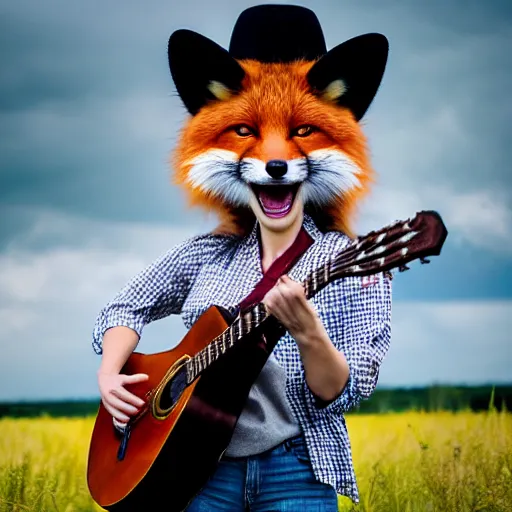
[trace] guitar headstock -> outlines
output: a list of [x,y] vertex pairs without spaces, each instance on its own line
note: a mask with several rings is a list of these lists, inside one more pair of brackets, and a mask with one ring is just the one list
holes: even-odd
[[422,263],[428,263],[427,257],[439,255],[446,239],[448,232],[439,214],[434,211],[420,211],[414,217],[404,221],[398,221],[379,230],[373,231],[362,237],[358,237],[345,249],[332,259],[330,271],[334,278],[350,276],[363,276],[387,271],[398,267],[400,271],[408,269],[406,264],[419,258]]

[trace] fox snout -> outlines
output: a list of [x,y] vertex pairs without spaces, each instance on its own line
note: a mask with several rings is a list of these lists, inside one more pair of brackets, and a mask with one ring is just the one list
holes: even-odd
[[268,174],[273,178],[278,179],[283,177],[286,173],[288,169],[288,165],[287,161],[278,159],[274,159],[267,162],[265,169]]

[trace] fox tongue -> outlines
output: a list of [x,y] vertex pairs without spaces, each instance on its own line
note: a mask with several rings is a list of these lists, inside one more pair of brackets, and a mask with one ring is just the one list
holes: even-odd
[[261,190],[259,192],[259,198],[265,212],[268,213],[280,213],[288,210],[292,204],[293,196],[292,190],[285,188],[275,188],[273,191],[271,187],[267,189]]

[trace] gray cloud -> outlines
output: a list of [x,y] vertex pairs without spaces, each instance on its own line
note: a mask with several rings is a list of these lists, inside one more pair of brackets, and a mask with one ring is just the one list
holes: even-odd
[[401,303],[395,304],[393,316],[393,333],[392,344],[387,358],[382,366],[380,381],[385,386],[412,386],[426,383],[457,384],[508,383],[510,379],[510,365],[512,361],[512,354],[509,349],[509,335],[512,324],[510,317],[511,301],[461,301],[455,302],[421,303]]
[[[155,256],[187,237],[200,231],[155,226],[151,229],[143,224],[121,224],[67,217],[48,212],[41,216],[31,230],[15,239],[0,257],[0,312],[2,357],[0,361],[0,400],[97,396],[96,372],[100,359],[93,351],[91,345],[94,321],[101,307],[133,276],[154,260]],[[380,385],[421,385],[433,382],[456,383],[506,382],[510,374],[511,354],[509,348],[509,334],[512,327],[512,300],[490,302],[478,301],[404,302],[398,299],[393,306],[392,347],[383,364]],[[170,348],[181,340],[186,331],[180,318],[173,316],[148,325],[137,350],[149,353]],[[81,233],[72,247],[68,242],[71,233]]]
[[[95,368],[99,361],[90,348],[91,325],[99,308],[131,276],[182,237],[214,226],[214,220],[186,209],[182,193],[169,184],[168,157],[185,114],[167,69],[166,42],[173,29],[187,27],[201,32],[226,47],[236,18],[243,8],[259,3],[222,1],[208,4],[203,0],[141,3],[137,1],[72,3],[61,0],[20,0],[1,5],[0,59],[0,319],[3,329],[0,340],[5,356],[0,363],[0,398],[95,395]],[[456,302],[404,304],[401,300],[411,297],[510,297],[510,236],[511,216],[510,149],[507,138],[511,107],[511,8],[508,2],[402,2],[313,0],[301,3],[314,9],[321,20],[329,48],[362,32],[381,31],[390,38],[391,53],[383,84],[364,121],[379,179],[375,191],[363,208],[360,225],[364,231],[426,207],[440,210],[448,222],[450,236],[443,255],[434,268],[402,277],[396,282],[393,346],[381,373],[381,384],[425,383],[434,380],[506,380],[511,362],[507,342],[510,326],[510,303]],[[161,350],[184,333],[180,319],[172,318],[149,326],[141,347],[146,351]],[[42,359],[49,361],[46,370],[36,372]],[[463,312],[475,319],[470,325],[464,321]],[[482,339],[494,346],[485,350]],[[28,347],[33,359],[25,361]]]
[[[0,48],[4,70],[0,79],[0,200],[2,204],[52,207],[96,218],[199,223],[200,214],[185,215],[181,192],[168,184],[168,157],[184,114],[168,72],[165,49],[168,36],[177,27],[193,28],[227,46],[233,24],[242,8],[259,2],[216,2],[215,7],[198,0],[187,2],[152,2],[150,6],[131,1],[120,4],[93,2],[81,5],[55,0],[43,3],[25,0],[2,7],[5,22]],[[509,51],[511,40],[510,8],[504,3],[435,2],[430,4],[397,2],[371,3],[316,1],[303,4],[315,9],[324,27],[329,48],[359,33],[376,30],[389,36],[391,47],[389,66],[381,88],[365,122],[381,186],[405,194],[431,181],[448,190],[471,193],[481,190],[491,195],[497,189],[506,190],[504,207],[510,209],[509,149],[505,140],[511,105],[508,99],[512,75]]]
[[[100,360],[91,347],[93,325],[100,308],[121,288],[129,278],[151,262],[156,256],[195,232],[188,230],[156,226],[149,228],[142,224],[111,224],[67,217],[48,212],[39,217],[30,230],[14,239],[0,256],[0,321],[2,328],[0,339],[3,355],[0,361],[0,400],[94,396],[97,392],[95,373]],[[178,341],[186,331],[180,318],[173,317],[149,326],[140,350],[159,351]]]

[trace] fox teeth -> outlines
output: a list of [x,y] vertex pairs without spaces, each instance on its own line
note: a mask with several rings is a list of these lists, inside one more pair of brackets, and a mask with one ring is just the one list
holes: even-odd
[[279,209],[275,209],[267,208],[264,210],[271,213],[281,213],[289,209],[289,205],[288,205]]

